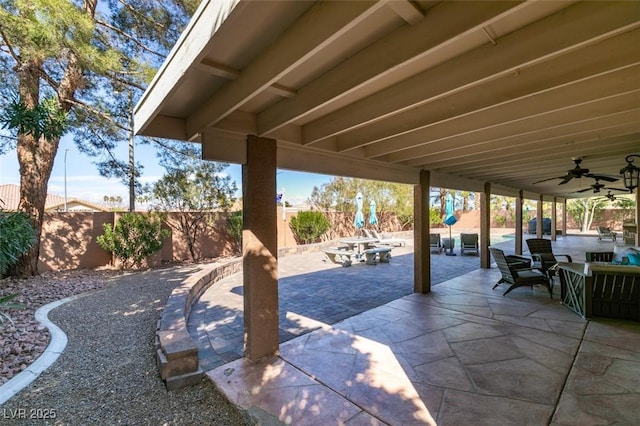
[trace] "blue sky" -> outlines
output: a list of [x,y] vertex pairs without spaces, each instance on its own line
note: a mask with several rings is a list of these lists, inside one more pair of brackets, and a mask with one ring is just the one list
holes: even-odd
[[[64,196],[65,152],[68,148],[66,155],[67,194],[68,198],[77,198],[93,202],[102,202],[104,195],[122,197],[124,206],[128,206],[128,187],[124,185],[117,179],[107,179],[100,176],[91,159],[78,151],[73,142],[71,136],[66,136],[61,139],[48,188],[48,193]],[[280,170],[277,176],[277,188],[279,192],[284,188],[286,192],[286,200],[295,205],[306,201],[314,188],[332,180],[332,176]],[[144,165],[144,169],[141,179],[142,183],[152,183],[163,175],[164,169],[159,166],[153,148],[149,146],[136,146],[135,155],[136,161]],[[0,184],[19,184],[19,169],[16,152],[13,150],[4,155],[0,155]],[[233,164],[228,167],[227,171],[239,187],[241,186],[241,166]],[[124,160],[128,159],[128,144],[123,142],[122,146],[118,149],[116,155]]]

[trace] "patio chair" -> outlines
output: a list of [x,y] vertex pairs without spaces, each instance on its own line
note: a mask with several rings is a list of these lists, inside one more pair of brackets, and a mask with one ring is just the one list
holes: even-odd
[[438,233],[433,233],[431,234],[430,235],[430,248],[431,252],[436,251],[440,254],[444,251],[444,247],[441,240],[441,235]]
[[598,240],[600,241],[604,238],[609,238],[614,242],[616,242],[617,233],[612,231],[609,227],[600,226],[596,226],[596,229],[598,233]]
[[612,262],[614,258],[614,252],[612,251],[610,252],[585,252],[585,258],[587,262]]
[[517,287],[526,286],[533,288],[533,285],[544,285],[547,289],[552,299],[553,283],[546,274],[536,269],[525,267],[527,259],[525,259],[521,262],[515,262],[515,256],[512,256],[512,262],[509,261],[502,250],[492,247],[488,247],[501,273],[502,277],[493,287],[494,290],[498,285],[505,283],[512,284],[503,294],[503,296],[507,294]]
[[462,256],[466,252],[473,252],[477,255],[479,255],[479,237],[477,233],[467,234],[461,233],[460,235],[461,243],[460,252]]
[[564,257],[567,262],[572,262],[571,256],[567,254],[554,254],[552,250],[551,240],[540,238],[535,238],[531,239],[527,239],[526,242],[531,256],[533,260],[533,267],[541,270],[552,280],[555,274],[555,270],[551,268],[559,262],[558,257]]

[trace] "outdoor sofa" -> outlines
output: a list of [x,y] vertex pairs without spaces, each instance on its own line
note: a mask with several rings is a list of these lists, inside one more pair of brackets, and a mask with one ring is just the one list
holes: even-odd
[[640,247],[620,244],[615,244],[613,252],[586,253],[587,263],[564,262],[557,265],[561,283],[561,297],[564,304],[584,318],[596,316],[640,321]]

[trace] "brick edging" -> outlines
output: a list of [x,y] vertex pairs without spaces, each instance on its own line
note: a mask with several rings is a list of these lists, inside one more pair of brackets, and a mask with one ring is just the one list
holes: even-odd
[[198,360],[198,347],[189,334],[187,324],[192,306],[211,285],[225,278],[242,270],[242,257],[222,264],[212,264],[196,274],[190,276],[174,289],[168,298],[158,323],[155,340],[157,364],[161,377],[169,391],[200,382],[203,372],[199,367]]

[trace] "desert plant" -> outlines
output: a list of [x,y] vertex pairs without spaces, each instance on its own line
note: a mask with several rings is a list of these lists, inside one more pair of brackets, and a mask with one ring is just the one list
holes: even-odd
[[0,210],[0,277],[4,277],[8,270],[17,263],[21,255],[27,252],[36,241],[35,231],[27,215],[21,212],[6,212]]
[[240,253],[242,249],[242,239],[243,219],[243,215],[242,211],[237,211],[230,214],[227,219],[226,224],[227,224],[226,229],[228,233],[231,237],[235,245],[235,250]]
[[4,321],[7,320],[13,322],[11,318],[8,314],[2,311],[9,309],[23,309],[24,305],[16,303],[8,303],[13,299],[19,295],[17,294],[11,294],[11,295],[0,297],[0,328],[2,328]]
[[494,221],[497,227],[498,226],[504,228],[506,225],[507,221],[507,217],[503,215],[498,214],[494,216]]
[[440,215],[439,209],[435,207],[431,207],[429,211],[430,221],[431,226],[435,225],[439,225],[443,223],[442,221],[442,217]]
[[330,225],[329,221],[322,212],[316,211],[304,211],[291,218],[290,225],[291,228],[297,241],[306,244],[312,243],[316,241],[329,230]]
[[123,268],[129,268],[133,266],[140,266],[147,257],[161,249],[163,239],[169,236],[169,231],[162,228],[162,221],[159,215],[153,214],[142,214],[128,213],[123,215],[114,226],[107,224],[104,225],[104,234],[97,237],[97,242],[102,248],[116,256],[122,263]]

